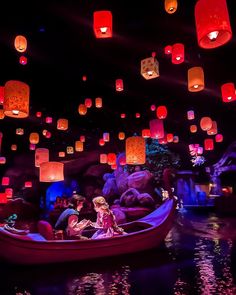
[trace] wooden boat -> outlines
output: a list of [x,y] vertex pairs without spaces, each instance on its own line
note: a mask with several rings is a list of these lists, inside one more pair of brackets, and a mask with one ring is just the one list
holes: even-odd
[[156,247],[163,241],[171,228],[174,217],[176,203],[174,199],[168,199],[161,206],[147,216],[135,221],[121,225],[128,234],[113,237],[95,240],[46,240],[43,236],[38,233],[29,233],[25,235],[12,233],[0,226],[0,258],[8,262],[18,264],[42,264],[85,260],[137,252]]

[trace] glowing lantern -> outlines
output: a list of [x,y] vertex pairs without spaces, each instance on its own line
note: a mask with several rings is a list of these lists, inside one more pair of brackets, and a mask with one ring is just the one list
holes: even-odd
[[212,121],[212,126],[208,131],[207,129],[207,134],[210,135],[216,135],[218,131],[217,128],[217,122],[216,121]]
[[35,167],[40,167],[40,164],[44,162],[48,162],[49,160],[49,150],[45,148],[37,148],[35,151]]
[[125,138],[125,133],[123,132],[119,132],[118,135],[119,140],[124,140]]
[[46,131],[45,137],[47,138],[51,138],[51,132],[50,131]]
[[159,144],[167,144],[167,137],[165,133],[164,137],[163,137],[159,139],[158,140]]
[[187,119],[189,120],[193,120],[195,117],[194,111],[192,110],[191,110],[187,112]]
[[222,142],[223,140],[223,135],[221,134],[217,134],[215,137],[215,141],[218,142]]
[[75,151],[80,152],[82,152],[84,149],[83,142],[79,141],[76,141],[75,144]]
[[179,141],[179,137],[178,136],[174,136],[173,138],[173,142],[176,143],[180,142]]
[[112,37],[112,13],[109,11],[95,11],[93,15],[93,27],[96,38],[107,38]]
[[36,117],[40,118],[42,116],[42,112],[38,112],[40,111],[36,112]]
[[28,117],[29,113],[29,86],[25,83],[18,81],[11,80],[11,81],[6,82],[5,87],[5,94],[3,106],[4,112],[6,116],[17,118],[23,118]]
[[3,104],[4,100],[4,86],[0,86],[0,104]]
[[13,189],[11,188],[7,188],[6,187],[5,192],[7,199],[11,199],[13,196]]
[[172,53],[172,46],[171,45],[167,45],[164,49],[165,54],[169,55],[170,54]]
[[0,193],[0,204],[6,204],[7,202],[7,197],[5,193]]
[[232,33],[227,6],[226,0],[198,0],[195,6],[195,19],[196,27],[198,42],[199,46],[206,49],[215,48],[225,44],[231,39]]
[[29,140],[31,144],[38,144],[39,142],[39,134],[34,132],[32,133],[30,133]]
[[87,108],[91,108],[92,106],[92,99],[90,98],[86,98],[84,103]]
[[22,128],[17,128],[16,130],[16,134],[19,135],[24,135],[24,129]]
[[150,138],[151,134],[150,133],[150,129],[143,129],[142,132],[142,137],[145,138]]
[[115,84],[116,88],[116,91],[120,92],[118,91],[123,91],[124,87],[123,86],[123,80],[121,79],[117,79]]
[[213,150],[214,148],[214,144],[213,139],[205,139],[204,142],[204,149],[207,150]]
[[49,131],[45,129],[42,131],[43,136],[46,136],[47,132]]
[[175,64],[179,64],[184,62],[184,45],[180,43],[177,43],[172,46],[172,63]]
[[3,109],[0,109],[0,120],[4,119],[5,116],[4,111]]
[[65,152],[64,151],[60,151],[58,154],[58,156],[62,158],[65,157]]
[[57,122],[57,129],[60,130],[67,130],[68,128],[68,120],[66,119],[60,118],[62,119],[58,119]]
[[4,186],[8,186],[10,183],[10,178],[8,177],[2,177],[2,185]]
[[146,154],[145,139],[140,136],[134,136],[126,139],[126,162],[127,164],[138,165],[145,164],[146,158]]
[[85,75],[83,75],[82,78],[83,81],[87,81],[87,76]]
[[150,111],[155,111],[156,110],[156,106],[154,105],[155,104],[151,105],[150,109],[152,110]]
[[2,165],[6,163],[6,158],[2,156],[1,158],[0,156],[0,164]]
[[26,51],[27,47],[27,40],[24,36],[20,35],[19,35],[15,37],[14,44],[15,48],[17,51],[22,53]]
[[45,162],[41,164],[40,163],[39,177],[39,181],[42,182],[52,182],[63,181],[64,179],[64,164],[59,162]]
[[236,100],[235,88],[234,83],[226,83],[221,86],[221,90],[223,102],[230,102]]
[[205,131],[209,130],[212,126],[212,119],[209,117],[202,117],[200,121],[200,126],[203,131]]
[[140,118],[141,117],[140,113],[136,113],[135,116],[136,118]]
[[203,155],[203,147],[200,147],[200,145],[197,149],[197,154],[201,155],[202,153]]
[[119,164],[122,166],[126,165],[126,157],[127,156],[123,155],[119,157]]
[[30,142],[29,149],[31,150],[35,150],[36,149],[36,145],[31,143]]
[[109,142],[110,140],[110,134],[108,132],[104,132],[106,133],[103,133],[103,139],[105,142]]
[[49,124],[51,124],[53,120],[52,117],[46,117],[45,122]]
[[14,151],[18,150],[17,149],[17,145],[16,144],[12,144],[11,146],[11,150]]
[[165,0],[165,11],[170,14],[173,14],[177,9],[178,4],[177,0]]
[[80,141],[83,142],[85,142],[85,136],[83,135],[80,136]]
[[191,92],[197,92],[203,90],[205,85],[204,82],[204,73],[202,67],[193,67],[188,70],[188,90]]
[[74,154],[74,147],[72,146],[67,146],[66,152],[68,153],[66,154]]
[[120,116],[121,118],[125,118],[126,116],[125,112],[124,114],[123,112]]
[[32,186],[32,182],[30,181],[26,181],[24,185],[25,188],[31,188]]
[[165,119],[167,116],[167,108],[164,106],[160,106],[158,107],[157,107],[156,111],[156,115],[158,119]]
[[25,65],[27,64],[27,57],[23,56],[20,56],[19,61],[20,64]]
[[106,164],[107,162],[107,155],[105,154],[100,154],[100,163],[102,164]]
[[166,139],[168,143],[174,142],[173,141],[173,134],[172,133],[168,133],[166,136]]
[[159,64],[156,58],[154,57],[151,57],[141,60],[141,74],[144,78],[148,80],[148,79],[152,79],[158,77],[159,77]]
[[163,121],[159,119],[154,119],[149,122],[151,138],[158,139],[163,138],[164,136],[164,130]]
[[191,125],[190,128],[190,132],[192,133],[196,133],[197,131],[197,125]]
[[107,156],[107,161],[108,165],[115,165],[116,163],[116,154],[114,153],[108,153]]
[[105,143],[104,139],[99,139],[99,144],[100,146],[104,146],[105,144]]
[[102,102],[102,98],[98,97],[95,99],[95,107],[98,108],[102,108],[103,103]]
[[111,169],[116,170],[117,168],[117,164],[113,164],[112,166],[111,164]]

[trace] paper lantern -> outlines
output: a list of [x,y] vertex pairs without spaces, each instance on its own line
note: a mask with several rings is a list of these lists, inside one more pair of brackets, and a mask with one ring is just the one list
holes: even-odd
[[19,81],[11,80],[7,82],[6,82],[5,86],[4,99],[3,109],[6,116],[17,118],[23,118],[28,117],[29,113],[29,94],[30,90],[28,85],[25,83]]
[[2,109],[0,109],[0,120],[3,120],[5,117],[4,110]]
[[202,117],[200,121],[200,126],[203,131],[205,131],[209,130],[212,126],[212,119],[209,117]]
[[125,138],[125,133],[123,132],[119,132],[118,135],[119,140],[124,140]]
[[144,78],[148,80],[151,79],[158,77],[159,77],[159,64],[156,58],[154,57],[151,57],[141,60],[141,74]]
[[85,142],[85,138],[86,139],[84,135],[81,135],[80,137],[80,141],[83,142]]
[[177,0],[165,0],[165,11],[169,14],[174,14],[172,13],[176,12],[178,4]]
[[45,120],[46,123],[51,124],[53,120],[52,117],[46,117]]
[[86,115],[87,111],[87,107],[83,104],[80,104],[78,107],[78,113],[81,115]]
[[150,109],[152,110],[150,111],[155,111],[156,110],[156,106],[154,105],[155,104],[151,105]]
[[103,135],[103,139],[105,142],[109,142],[110,140],[110,134],[108,132],[104,132]]
[[8,177],[2,177],[2,185],[4,186],[8,186],[10,183],[10,178]]
[[116,163],[116,154],[114,153],[108,153],[107,156],[107,161],[108,165],[115,165]]
[[61,158],[65,157],[65,152],[64,151],[60,151],[58,154],[59,157]]
[[123,112],[120,116],[122,119],[126,117],[126,114],[124,113]]
[[179,137],[178,136],[174,136],[173,139],[173,143],[178,143],[179,141]]
[[104,139],[99,139],[99,144],[100,146],[104,146],[105,144],[105,143]]
[[6,204],[7,202],[7,197],[5,193],[4,191],[4,193],[0,193],[0,204]]
[[67,154],[74,154],[74,147],[72,146],[67,146],[66,150]]
[[38,144],[39,142],[39,134],[35,132],[31,132],[33,133],[30,133],[29,140],[31,144]]
[[102,108],[103,105],[102,98],[98,97],[95,99],[95,107],[98,108]]
[[165,119],[167,116],[167,108],[164,106],[158,106],[156,110],[156,115],[158,119]]
[[173,134],[172,133],[168,133],[166,136],[166,139],[168,143],[174,142],[173,141]]
[[100,154],[100,163],[102,164],[106,164],[107,162],[107,154]]
[[22,128],[17,128],[16,131],[16,135],[24,135],[24,129]]
[[126,161],[126,156],[125,155],[121,155],[119,158],[119,165],[123,166],[127,164]]
[[29,145],[29,149],[31,150],[35,150],[36,149],[36,145],[31,143]]
[[154,119],[149,122],[151,138],[158,139],[163,138],[164,136],[164,130],[163,121],[159,119]]
[[0,86],[0,104],[3,104],[4,100],[4,86]]
[[92,99],[90,98],[86,98],[84,103],[87,108],[91,108],[92,106]]
[[235,88],[234,83],[226,83],[221,86],[221,90],[222,98],[223,102],[231,102],[236,100]]
[[107,38],[112,37],[112,13],[109,11],[95,11],[93,15],[93,27],[96,38]]
[[31,188],[32,186],[32,182],[30,181],[26,181],[24,185],[25,188]]
[[25,65],[26,65],[28,60],[27,61],[27,57],[23,56],[20,56],[19,61],[20,64]]
[[77,152],[81,152],[85,149],[84,148],[83,142],[79,141],[76,141],[75,144],[75,151]]
[[190,132],[192,133],[196,133],[197,131],[197,125],[191,125],[190,128]]
[[171,45],[167,45],[164,49],[165,54],[170,55],[168,54],[172,54],[172,46]]
[[7,188],[6,187],[5,192],[7,199],[11,199],[13,196],[13,189],[11,188]]
[[172,46],[172,63],[175,64],[179,64],[184,62],[184,45],[180,43],[177,43]]
[[36,117],[40,118],[42,116],[42,112],[38,112],[40,111],[36,112]]
[[207,134],[210,135],[216,135],[218,131],[217,128],[217,122],[216,121],[212,121],[212,126],[208,131],[207,129]]
[[158,139],[159,144],[167,144],[167,138],[166,133],[162,138]]
[[0,159],[0,164],[2,165],[6,163],[6,157],[1,156]]
[[49,150],[46,148],[37,148],[35,151],[35,167],[40,167],[40,164],[45,162],[49,162]]
[[115,83],[116,88],[116,92],[117,90],[119,92],[124,90],[123,84],[123,80],[121,79],[117,79]]
[[193,110],[191,110],[187,112],[187,119],[189,120],[193,120],[195,118],[195,114]]
[[22,53],[26,51],[27,47],[27,41],[26,37],[22,36],[23,35],[19,35],[15,37],[14,44],[15,48],[17,51]]
[[111,164],[111,169],[116,170],[117,168],[117,164],[113,164],[112,166]]
[[82,81],[87,81],[87,76],[85,75],[82,76]]
[[136,118],[140,118],[141,117],[140,113],[136,113],[135,116]]
[[63,181],[64,179],[64,164],[59,162],[45,162],[40,164],[39,175],[39,181],[42,182],[52,182]]
[[191,92],[197,92],[203,90],[205,85],[204,82],[204,73],[202,67],[193,67],[188,70],[188,90]]
[[199,155],[203,154],[203,147],[200,147],[200,145],[197,149],[197,154]]
[[62,119],[58,119],[57,122],[57,129],[60,130],[67,130],[68,128],[68,120],[66,119],[60,118]]
[[145,138],[150,138],[151,134],[150,133],[150,129],[143,129],[142,132],[142,137]]
[[17,149],[17,145],[16,144],[12,144],[11,146],[11,150],[14,151],[18,150]]
[[227,6],[226,0],[198,0],[195,6],[195,19],[197,35],[198,43],[200,47],[208,49],[218,47],[228,42],[232,38],[232,33]]
[[46,132],[45,137],[49,139],[50,137],[51,139],[51,134],[52,136],[51,132],[46,130]]
[[126,139],[126,150],[125,148],[126,155],[126,162],[127,164],[136,165],[140,165],[145,164],[146,160],[146,150],[145,141],[143,137],[139,136],[134,136]]
[[213,150],[214,148],[214,144],[213,139],[205,139],[204,142],[204,149],[207,150]]
[[218,142],[218,143],[223,141],[223,135],[221,134],[217,134],[215,137],[215,141]]

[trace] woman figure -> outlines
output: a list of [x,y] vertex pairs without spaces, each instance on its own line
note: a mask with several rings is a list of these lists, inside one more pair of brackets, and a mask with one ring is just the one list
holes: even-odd
[[124,234],[124,230],[120,227],[117,225],[114,214],[112,212],[109,208],[109,206],[104,197],[100,196],[93,198],[93,200],[94,208],[97,213],[97,219],[96,223],[91,223],[90,225],[98,229],[95,233],[91,238],[93,239],[108,238],[115,236]]

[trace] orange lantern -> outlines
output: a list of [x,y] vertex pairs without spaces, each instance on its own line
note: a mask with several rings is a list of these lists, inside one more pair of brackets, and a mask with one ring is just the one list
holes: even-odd
[[112,37],[112,13],[109,11],[95,11],[93,15],[93,27],[96,38],[107,38]]
[[107,161],[108,165],[115,165],[116,163],[116,154],[114,153],[108,153],[107,156]]
[[2,185],[4,186],[8,186],[10,183],[10,178],[8,177],[2,177]]
[[232,38],[232,33],[227,6],[226,0],[198,0],[195,6],[195,19],[197,35],[198,43],[200,47],[208,49],[218,47],[228,42]]
[[194,111],[192,110],[191,110],[187,112],[187,119],[189,120],[193,120],[195,117]]
[[27,47],[27,40],[24,36],[20,35],[19,35],[15,37],[14,44],[15,48],[17,51],[22,53],[26,51]]
[[125,138],[125,133],[123,132],[119,132],[118,135],[119,140],[124,140]]
[[87,111],[87,107],[83,104],[80,104],[78,107],[78,111],[80,115],[86,115]]
[[5,116],[4,111],[3,109],[0,109],[0,120],[3,120]]
[[74,147],[72,146],[67,146],[66,152],[68,153],[66,154],[74,154]]
[[4,100],[4,86],[0,86],[0,104],[3,104]]
[[197,125],[191,125],[190,128],[190,132],[192,133],[196,133],[197,131]]
[[34,132],[32,133],[30,133],[29,140],[31,144],[38,144],[39,142],[39,134]]
[[141,74],[144,78],[148,80],[148,79],[152,79],[160,76],[159,71],[159,64],[156,58],[154,57],[151,57],[141,60]]
[[134,136],[126,139],[126,163],[129,164],[136,165],[140,165],[145,164],[146,158],[146,152],[145,139],[140,136]]
[[204,142],[204,149],[207,150],[213,150],[214,148],[214,144],[213,139],[205,139]]
[[150,138],[151,134],[150,133],[150,129],[143,129],[142,132],[142,137],[145,138]]
[[200,121],[200,126],[203,131],[205,131],[209,130],[212,126],[212,119],[209,117],[202,117]]
[[50,161],[49,160],[49,150],[46,148],[37,148],[35,151],[35,167],[40,167],[40,164],[46,162]]
[[26,181],[24,185],[25,188],[31,188],[32,186],[32,182],[30,181]]
[[83,142],[79,141],[76,141],[75,144],[75,151],[80,152],[82,152],[84,149]]
[[100,154],[100,163],[102,164],[106,164],[107,162],[107,155],[105,154]]
[[16,144],[12,144],[11,146],[11,150],[14,151],[18,150],[17,149],[17,145]]
[[169,14],[174,14],[172,13],[176,12],[178,4],[177,0],[165,0],[165,11]]
[[184,45],[180,43],[177,43],[172,46],[172,63],[175,64],[179,64],[184,62]]
[[52,117],[46,117],[45,122],[49,124],[51,124],[53,120]]
[[121,79],[117,79],[115,84],[116,86],[116,91],[118,91],[119,92],[124,90],[123,84],[123,80]]
[[95,99],[95,107],[98,108],[102,108],[103,105],[102,98],[98,97]]
[[167,108],[164,106],[160,106],[158,107],[157,107],[156,111],[156,115],[158,119],[165,119],[167,116]]
[[226,83],[221,86],[221,90],[223,102],[231,102],[236,100],[235,88],[234,83]]
[[68,128],[68,120],[66,119],[60,118],[62,119],[58,119],[57,122],[57,129],[60,130],[67,130]]
[[20,56],[19,61],[20,64],[25,65],[26,65],[28,60],[27,61],[27,57],[23,56]]
[[45,162],[40,164],[39,177],[39,181],[42,182],[52,182],[63,181],[64,179],[64,164],[59,162]]
[[104,132],[103,135],[103,139],[105,142],[109,142],[110,140],[110,134],[108,132]]
[[188,90],[191,92],[197,92],[203,90],[205,85],[204,82],[204,73],[202,67],[193,67],[188,70]]
[[86,98],[84,103],[87,108],[91,108],[92,106],[92,99],[90,98]]
[[164,130],[163,121],[159,119],[154,119],[149,122],[151,138],[158,139],[163,138],[164,136]]
[[208,131],[207,129],[207,134],[210,135],[216,135],[218,131],[217,128],[217,122],[216,121],[212,121],[212,126]]
[[11,80],[11,81],[6,82],[5,87],[5,94],[3,106],[4,112],[5,115],[10,117],[19,118],[23,118],[28,117],[29,113],[29,93],[30,91],[29,86],[25,83],[18,81]]
[[62,158],[65,157],[65,152],[64,151],[60,151],[58,154],[58,156]]
[[217,134],[215,137],[215,141],[218,142],[222,142],[223,140],[223,135],[221,134]]

